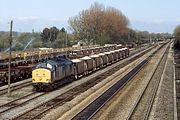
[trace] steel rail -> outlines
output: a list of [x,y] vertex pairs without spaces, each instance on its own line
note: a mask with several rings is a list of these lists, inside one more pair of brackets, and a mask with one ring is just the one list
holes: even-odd
[[[147,89],[151,82],[151,80],[155,74],[157,70],[165,56],[166,52],[165,51],[161,59],[160,60],[160,61],[157,66],[150,79],[147,84],[143,89],[141,93],[139,95],[137,99],[130,112],[128,115],[128,118],[127,116],[126,120],[130,120],[133,114],[140,102]],[[154,84],[155,88],[154,86],[153,93],[153,97],[151,99],[151,104],[150,102],[149,106],[152,106],[153,102],[154,99],[157,91],[158,86],[160,81],[156,81]],[[146,114],[144,120],[147,120],[150,110],[150,108],[147,109],[149,109]],[[168,50],[167,48],[166,50]],[[164,67],[163,68],[164,70]]]
[[[11,92],[22,88],[25,87],[32,85],[32,82],[31,81],[27,81],[27,82],[16,85],[11,87]],[[7,93],[7,89],[9,88],[5,88],[0,90],[0,95],[6,94]]]
[[94,101],[91,103],[81,111],[75,115],[72,119],[73,120],[88,120],[92,118],[106,103],[122,89],[136,74],[146,65],[157,52],[158,51],[164,46],[164,45],[159,48],[159,49],[154,52],[147,58],[138,65],[133,69],[126,75],[113,86],[106,91],[99,97]]

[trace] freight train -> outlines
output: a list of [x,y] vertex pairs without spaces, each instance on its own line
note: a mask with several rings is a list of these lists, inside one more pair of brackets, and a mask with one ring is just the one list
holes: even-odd
[[[78,47],[72,48],[74,47],[68,48],[61,48],[57,49],[47,48],[41,48],[31,51],[13,51],[11,57],[11,66],[16,66],[21,64],[22,65],[26,65],[32,63],[37,63],[42,61],[45,60],[53,58],[60,54],[78,54],[78,55],[87,54],[94,52],[94,53],[102,51],[106,51],[116,49],[116,47],[121,47],[121,45],[119,46],[115,44],[111,44],[113,45],[99,46],[84,46]],[[0,55],[0,69],[3,68],[8,68],[9,57],[9,53],[5,53],[1,52]]]
[[[58,55],[62,55],[66,56],[66,55],[71,59],[84,57],[84,56],[92,54],[96,54],[102,52],[107,52],[113,50],[122,48],[122,46],[113,44],[114,45],[98,46],[87,46],[79,48],[71,48],[57,49],[49,49],[45,48],[37,50],[32,51],[16,52],[12,52],[11,72],[11,80],[12,82],[28,78],[30,78],[32,73],[32,69],[37,63],[48,60],[56,58]],[[6,84],[8,79],[8,60],[9,55],[6,53],[0,53],[0,83]]]
[[108,51],[110,52],[104,52],[87,56],[85,56],[81,58],[72,59],[72,60],[61,56],[54,59],[48,60],[38,64],[36,66],[33,70],[32,73],[32,81],[34,89],[34,90],[39,91],[49,91],[54,89],[58,87],[57,86],[65,84],[73,81],[79,78],[95,71],[115,62],[116,62],[129,56],[129,49],[125,47],[119,49]]

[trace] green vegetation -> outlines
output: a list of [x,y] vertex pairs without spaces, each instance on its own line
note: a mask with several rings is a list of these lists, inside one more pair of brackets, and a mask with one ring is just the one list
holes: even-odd
[[68,32],[64,29],[66,28],[61,28],[59,31],[59,29],[55,27],[50,27],[52,28],[44,28],[43,32],[41,33],[41,37],[43,44],[44,47],[49,47],[58,48],[71,46],[73,44],[71,35],[67,33]]
[[[69,47],[76,43],[74,43],[73,39],[74,41],[73,35],[66,32],[65,28],[62,28],[60,31],[59,29],[55,27],[51,27],[50,29],[48,28],[43,28],[45,29],[41,32],[43,33],[31,33],[27,32],[25,33],[21,33],[13,32],[13,39],[12,46],[12,50],[16,51],[20,51],[30,49],[44,47],[56,48]],[[5,52],[9,47],[9,32],[0,32],[0,51],[3,52],[3,51]]]
[[0,32],[0,51],[5,50],[3,49],[7,48],[8,44],[8,33],[6,32]]
[[[32,41],[26,49],[28,49],[40,47],[42,46],[42,42],[41,40],[40,33],[27,33],[29,32],[23,33],[13,32],[13,39],[12,46],[12,50],[20,50],[20,51],[24,50],[24,49],[28,43],[32,40]],[[6,51],[9,47],[9,32],[0,32],[0,51]]]

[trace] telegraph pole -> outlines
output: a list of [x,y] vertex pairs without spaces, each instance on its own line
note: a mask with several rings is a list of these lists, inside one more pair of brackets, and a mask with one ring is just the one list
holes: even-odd
[[12,30],[13,22],[11,19],[10,26],[10,31],[9,44],[10,45],[9,50],[9,65],[8,72],[9,70],[8,79],[8,95],[10,96],[11,95],[10,92],[10,86],[11,82],[10,84],[11,80],[11,53],[12,39]]

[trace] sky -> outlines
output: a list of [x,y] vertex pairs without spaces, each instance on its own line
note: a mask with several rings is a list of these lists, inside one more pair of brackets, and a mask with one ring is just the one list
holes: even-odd
[[0,0],[0,31],[9,31],[9,22],[13,19],[13,30],[20,32],[31,32],[33,28],[35,32],[40,32],[46,27],[50,27],[55,26],[60,29],[64,27],[69,30],[68,19],[71,17],[73,17],[83,10],[87,9],[95,2],[102,4],[106,7],[110,6],[120,10],[123,14],[127,16],[130,22],[129,27],[135,30],[143,31],[156,32],[154,33],[162,32],[166,32],[173,33],[173,31],[177,25],[180,25],[180,0]]

